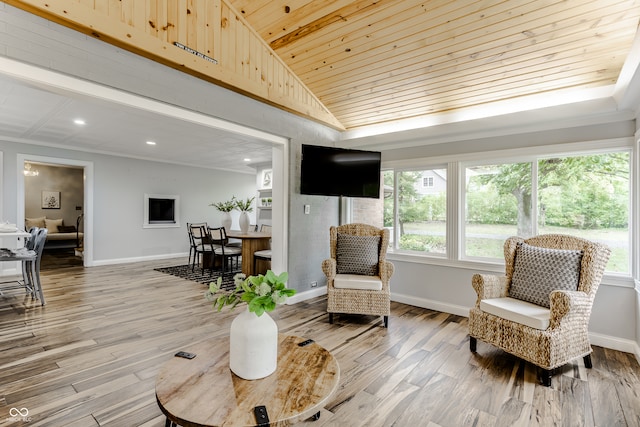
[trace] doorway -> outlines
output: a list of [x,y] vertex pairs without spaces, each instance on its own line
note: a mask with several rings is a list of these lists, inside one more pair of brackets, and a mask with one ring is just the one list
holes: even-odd
[[[17,159],[17,224],[25,224],[25,218],[37,219],[48,218],[57,228],[61,225],[78,228],[82,231],[82,248],[77,255],[81,258],[79,265],[88,266],[93,264],[92,240],[93,232],[92,228],[93,220],[92,204],[93,184],[93,162],[30,155],[18,154]],[[78,241],[73,238],[73,233],[69,231],[71,239],[57,242],[52,241],[50,247],[73,249],[73,256],[76,256]],[[65,256],[64,251],[52,251],[50,255]],[[66,257],[64,263],[68,263],[73,259]],[[50,263],[55,264],[57,260],[53,259]]]

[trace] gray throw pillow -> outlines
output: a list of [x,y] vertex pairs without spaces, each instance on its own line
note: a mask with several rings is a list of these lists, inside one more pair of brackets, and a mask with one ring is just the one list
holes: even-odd
[[378,260],[380,240],[380,236],[360,236],[338,233],[336,248],[337,274],[355,274],[373,276],[378,275]]
[[510,297],[526,301],[549,308],[550,304],[550,293],[554,290],[576,290],[578,285],[583,251],[575,250],[558,250],[532,246],[525,243],[518,243],[516,250],[514,269],[511,286],[509,292]]

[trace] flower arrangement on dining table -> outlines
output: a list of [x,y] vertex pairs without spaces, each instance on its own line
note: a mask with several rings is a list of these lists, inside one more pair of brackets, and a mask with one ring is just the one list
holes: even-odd
[[296,290],[287,288],[286,283],[288,279],[288,273],[286,272],[276,275],[272,270],[268,270],[265,275],[249,276],[248,278],[244,273],[239,273],[234,276],[235,289],[229,291],[221,289],[222,281],[222,277],[219,277],[216,282],[211,282],[209,288],[205,293],[205,298],[212,303],[213,308],[220,312],[224,306],[228,306],[232,309],[241,303],[247,302],[249,311],[261,316],[265,312],[269,312],[274,310],[278,304],[283,304],[287,298],[295,295]]
[[253,200],[254,202],[255,197],[251,197],[251,198],[248,197],[244,200],[240,200],[236,199],[235,202],[235,207],[242,212],[250,212],[253,210],[252,206]]
[[252,204],[256,197],[248,197],[244,200],[240,199],[237,199],[235,195],[231,199],[226,201],[220,202],[215,202],[208,205],[215,207],[218,211],[225,212],[230,212],[235,209],[237,209],[242,212],[251,212],[253,209]]
[[236,207],[236,199],[234,195],[230,200],[222,202],[215,202],[210,204],[209,206],[211,206],[215,207],[218,211],[222,212],[226,212],[228,213],[235,209]]

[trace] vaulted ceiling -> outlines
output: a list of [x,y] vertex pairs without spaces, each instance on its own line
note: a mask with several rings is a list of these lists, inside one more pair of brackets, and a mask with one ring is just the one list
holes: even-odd
[[228,0],[346,129],[443,112],[447,112],[535,94],[551,94],[558,90],[595,88],[615,84],[638,29],[640,7],[638,1],[618,0],[573,1],[513,0],[426,0],[344,0],[322,1],[300,0]]
[[[640,19],[640,0],[401,0],[59,0],[50,3],[39,0],[1,0],[9,4],[188,73],[284,109],[345,131],[344,138],[353,142],[357,135],[376,135],[377,126],[393,124],[397,130],[402,122],[437,120],[438,115],[469,117],[465,112],[481,110],[484,118],[493,114],[493,105],[502,113],[511,111],[512,101],[527,100],[517,111],[565,103],[577,92],[611,93],[631,52]],[[6,113],[0,123],[0,133],[20,141],[85,150],[89,141],[93,151],[190,164],[250,171],[241,159],[250,151],[254,161],[268,161],[271,147],[259,138],[214,130],[203,121],[204,127],[134,109],[123,114],[121,105],[98,105],[99,101],[48,92],[41,87],[23,86],[16,79],[0,76],[0,111]],[[157,145],[153,154],[131,139],[143,129],[162,129],[165,142]],[[200,153],[211,150],[212,145],[243,147],[230,158],[207,158]],[[76,111],[93,112],[93,124],[80,131],[66,119]],[[118,128],[109,125],[114,114],[126,118]],[[196,50],[197,56],[175,47],[176,41]],[[215,57],[217,64],[202,58],[203,54]],[[182,149],[187,143],[193,150]]]

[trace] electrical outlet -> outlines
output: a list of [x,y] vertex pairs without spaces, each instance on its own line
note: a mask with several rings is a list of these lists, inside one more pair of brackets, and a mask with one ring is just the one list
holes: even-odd
[[312,281],[310,285],[312,288],[317,287],[317,281]]

